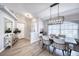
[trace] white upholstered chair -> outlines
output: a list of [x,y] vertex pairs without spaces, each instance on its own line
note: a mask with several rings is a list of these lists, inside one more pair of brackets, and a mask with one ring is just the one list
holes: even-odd
[[62,50],[64,56],[64,52],[66,48],[65,41],[64,39],[60,39],[59,37],[53,37],[54,44],[53,42],[52,46],[54,47],[53,51],[54,53],[55,49],[59,49]]
[[39,43],[43,49],[43,34],[39,34]]
[[45,45],[48,49],[50,53],[50,45],[51,43],[48,36],[47,35],[43,35],[43,48]]

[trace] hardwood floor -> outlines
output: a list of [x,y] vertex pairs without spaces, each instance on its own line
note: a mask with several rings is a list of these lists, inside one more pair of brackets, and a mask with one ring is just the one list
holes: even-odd
[[[25,39],[20,39],[22,40],[18,40],[18,41],[12,48],[8,48],[1,53],[0,52],[0,56],[62,56],[63,55],[61,50],[56,49],[58,50],[54,51],[56,52],[52,54],[51,52],[50,54],[46,48],[44,48],[42,49],[40,44],[38,43],[40,42],[38,42],[31,44],[30,45],[30,41]],[[79,52],[72,51],[72,54],[70,55],[75,56],[79,56]],[[50,49],[51,47],[51,51],[52,53],[53,48],[51,46]]]
[[38,42],[33,44],[30,44],[30,41],[25,39],[20,39],[22,40],[18,40],[18,41],[12,48],[8,48],[4,51],[1,53],[0,54],[2,56],[52,56],[52,54],[48,54],[50,53],[45,49],[41,49],[41,48]]

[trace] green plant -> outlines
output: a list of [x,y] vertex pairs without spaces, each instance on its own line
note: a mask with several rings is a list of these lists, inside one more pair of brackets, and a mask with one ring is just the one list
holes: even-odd
[[21,32],[17,27],[14,31],[15,35],[16,34]]

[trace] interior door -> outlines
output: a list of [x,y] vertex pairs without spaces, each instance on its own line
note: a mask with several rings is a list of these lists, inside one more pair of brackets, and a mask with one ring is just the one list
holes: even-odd
[[18,38],[21,39],[25,37],[24,34],[24,24],[22,23],[17,23],[17,28],[21,31],[18,35]]

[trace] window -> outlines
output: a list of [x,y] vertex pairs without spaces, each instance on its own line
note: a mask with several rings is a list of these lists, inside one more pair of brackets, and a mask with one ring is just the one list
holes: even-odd
[[56,35],[60,33],[60,27],[61,29],[61,34],[66,35],[66,37],[69,37],[78,38],[78,24],[77,23],[67,22],[63,22],[65,23],[61,24],[61,28],[59,24],[55,25],[48,25],[48,34],[55,34]]
[[54,34],[59,34],[59,25],[49,25],[48,28],[49,32],[48,30],[49,34],[53,33]]

